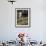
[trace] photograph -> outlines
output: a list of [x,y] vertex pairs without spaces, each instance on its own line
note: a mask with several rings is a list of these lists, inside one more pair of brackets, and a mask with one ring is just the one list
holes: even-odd
[[16,12],[15,17],[16,17],[15,20],[16,22],[15,23],[16,27],[30,27],[30,20],[31,22],[30,18],[31,14],[30,16],[30,8],[16,8],[15,11]]

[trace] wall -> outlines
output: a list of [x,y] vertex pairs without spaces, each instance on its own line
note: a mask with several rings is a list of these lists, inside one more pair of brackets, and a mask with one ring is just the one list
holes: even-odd
[[[46,28],[45,29],[46,26],[46,20],[45,22],[46,18],[46,15],[45,10],[46,12],[44,5],[45,7],[45,2],[44,4],[45,0],[44,1],[42,0],[16,0],[16,1],[13,5],[9,2],[7,1],[9,0],[0,0],[0,41],[5,40],[5,41],[8,40],[15,40],[17,36],[18,33],[20,32],[24,32],[30,34],[32,39],[35,40],[40,41],[41,40],[45,41],[43,40],[46,40],[45,34],[46,36],[46,30],[45,32]],[[15,25],[15,8],[31,8],[31,27],[29,28],[16,28]]]

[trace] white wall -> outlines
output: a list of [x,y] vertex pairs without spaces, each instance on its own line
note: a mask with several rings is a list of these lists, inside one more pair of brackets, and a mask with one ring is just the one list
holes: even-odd
[[[45,0],[44,1],[42,0],[16,0],[16,1],[13,5],[9,2],[6,0],[0,0],[0,41],[3,40],[15,40],[17,36],[18,33],[20,32],[24,32],[30,34],[32,39],[35,40],[39,41],[42,40],[46,40],[46,36],[45,38],[46,32],[46,15],[45,10],[46,12],[45,7],[42,7],[46,4],[44,4]],[[29,28],[16,28],[15,25],[15,8],[31,8],[31,27]]]

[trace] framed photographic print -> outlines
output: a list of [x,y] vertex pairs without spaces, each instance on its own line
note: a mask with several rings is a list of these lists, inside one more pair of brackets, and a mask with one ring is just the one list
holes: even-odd
[[20,28],[24,27],[22,28],[30,27],[31,25],[31,16],[30,12],[31,14],[31,9],[29,8],[15,8],[15,26]]

